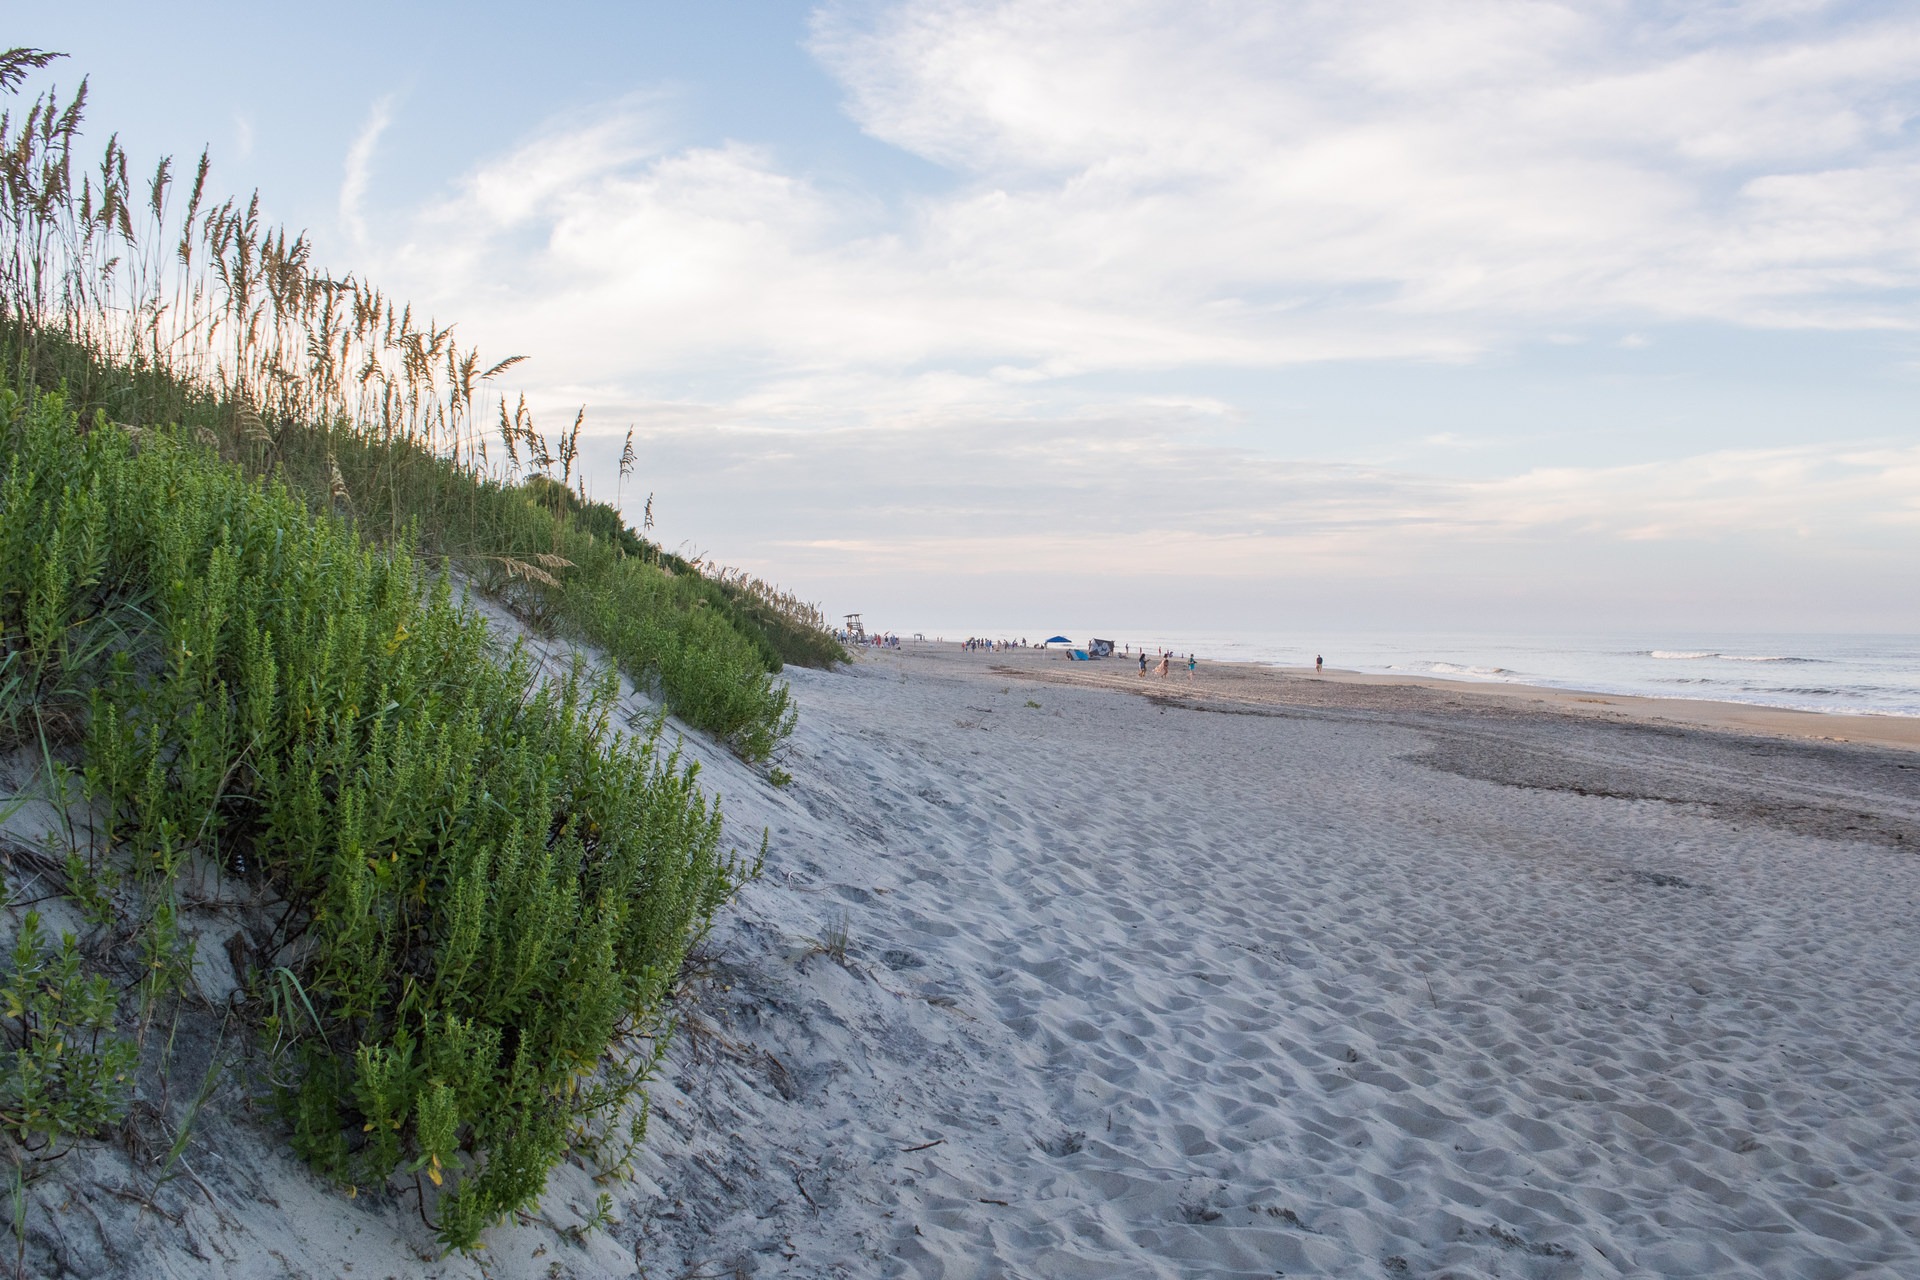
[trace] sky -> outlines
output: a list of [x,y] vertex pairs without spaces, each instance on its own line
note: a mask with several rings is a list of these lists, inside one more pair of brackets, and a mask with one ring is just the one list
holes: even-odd
[[[319,262],[370,277],[497,356],[526,354],[510,381],[556,430],[586,406],[590,489],[636,512],[649,491],[663,542],[743,567],[872,625],[947,635],[998,629],[1636,631],[1920,631],[1920,7],[1834,0],[1328,3],[1283,0],[915,1],[360,5],[100,3],[9,15],[2,41],[68,52],[56,79],[90,75],[92,132],[118,131],[136,160],[212,147],[216,187],[260,191],[268,214],[313,236]],[[632,427],[640,473],[621,488],[614,459]]]

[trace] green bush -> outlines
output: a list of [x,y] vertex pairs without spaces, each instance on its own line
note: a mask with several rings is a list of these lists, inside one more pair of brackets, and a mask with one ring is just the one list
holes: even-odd
[[774,681],[753,644],[718,611],[705,608],[697,595],[690,602],[675,598],[678,582],[645,565],[618,564],[568,575],[558,593],[562,615],[587,639],[607,651],[622,667],[643,680],[656,675],[669,708],[692,723],[711,728],[747,760],[764,760],[793,727],[787,687]]
[[620,557],[659,567],[680,581],[676,588],[677,606],[683,610],[699,607],[713,607],[757,649],[768,673],[777,673],[784,663],[825,669],[849,660],[845,650],[826,629],[819,610],[770,585],[739,573],[724,573],[720,578],[708,578],[684,558],[665,551],[625,526],[619,511],[609,505],[585,500],[545,476],[535,475],[523,487],[542,507],[564,514],[567,526],[615,549]]
[[[523,400],[512,412],[489,384],[519,358],[489,363],[440,326],[355,273],[322,270],[305,238],[263,221],[260,198],[219,200],[208,191],[209,157],[177,175],[169,158],[138,179],[113,134],[95,166],[81,162],[85,90],[64,101],[50,92],[0,116],[0,375],[23,389],[61,390],[84,422],[99,414],[141,427],[176,423],[246,471],[281,482],[314,510],[346,517],[363,537],[397,545],[411,536],[420,550],[505,584],[532,618],[615,649],[632,679],[656,688],[676,714],[757,759],[784,735],[786,700],[770,680],[787,661],[826,666],[845,658],[812,605],[747,575],[698,567],[647,542],[611,506],[586,500],[577,472],[584,411],[555,439],[540,434]],[[17,732],[13,712],[25,702],[53,705],[27,687],[38,675],[0,664],[0,733]],[[16,48],[0,52],[0,97],[58,56]],[[613,630],[601,625],[612,609],[650,612]],[[634,461],[630,448],[620,462],[623,481]]]
[[0,1054],[0,1125],[16,1142],[29,1149],[59,1146],[62,1141],[93,1134],[124,1116],[131,1093],[131,1076],[137,1057],[132,1043],[114,1031],[117,1002],[106,975],[85,972],[74,935],[64,933],[57,947],[45,941],[39,914],[29,910],[22,919],[9,966],[0,981],[0,1028],[7,1047]]
[[[422,553],[447,557],[489,589],[510,597],[522,612],[563,633],[602,647],[636,683],[658,692],[671,712],[752,760],[763,759],[791,730],[786,689],[774,679],[783,660],[767,631],[729,601],[722,584],[670,567],[671,560],[627,531],[630,541],[651,554],[628,554],[623,543],[594,533],[606,523],[576,524],[582,511],[612,511],[581,502],[555,483],[530,486],[500,484],[409,444],[338,434],[329,436],[288,425],[280,433],[271,471],[314,503],[328,491],[336,470],[346,499],[340,506],[362,531],[414,537]],[[543,567],[540,557],[557,557],[565,566]]]
[[[719,848],[720,817],[655,728],[635,739],[613,732],[617,677],[580,668],[543,682],[419,566],[431,560],[508,599],[526,618],[597,644],[676,714],[754,761],[769,756],[794,724],[781,665],[845,660],[812,606],[755,578],[703,569],[650,543],[574,485],[581,422],[551,443],[500,399],[497,446],[489,446],[494,364],[354,273],[322,271],[304,238],[262,222],[259,202],[210,196],[208,156],[176,176],[170,159],[136,180],[113,134],[96,166],[79,162],[85,91],[0,114],[0,749],[32,743],[46,765],[47,799],[82,828],[59,868],[103,964],[117,968],[146,1032],[160,1002],[185,993],[194,950],[178,921],[176,876],[189,859],[209,859],[278,896],[271,934],[252,937],[251,1004],[301,1153],[355,1185],[414,1175],[454,1246],[537,1195],[554,1161],[596,1144],[623,1113],[638,1141],[667,987],[688,946],[747,869]],[[109,1032],[118,999],[71,939],[47,946],[30,916],[6,986],[0,1122],[22,1141],[81,1133],[117,1115],[134,1050]],[[0,95],[58,55],[0,51]]]
[[[23,674],[22,717],[59,710],[82,730],[83,777],[104,826],[83,877],[126,874],[155,973],[183,972],[172,907],[176,871],[196,853],[271,886],[286,902],[277,934],[258,941],[263,986],[297,990],[310,1018],[274,1016],[293,1068],[283,1090],[296,1148],[326,1172],[355,1185],[415,1173],[433,1183],[443,1240],[469,1248],[485,1226],[536,1198],[550,1168],[639,1101],[649,1057],[630,1042],[660,1032],[664,996],[687,948],[748,870],[720,848],[720,815],[696,787],[696,768],[661,750],[658,727],[636,738],[612,730],[618,679],[581,668],[543,682],[517,649],[501,654],[478,616],[456,604],[446,576],[428,580],[410,546],[370,547],[344,519],[315,516],[286,486],[252,482],[208,452],[160,431],[135,439],[99,418],[85,433],[57,396],[26,400],[0,391],[8,444],[0,486],[0,649]],[[94,641],[107,617],[116,643]]]

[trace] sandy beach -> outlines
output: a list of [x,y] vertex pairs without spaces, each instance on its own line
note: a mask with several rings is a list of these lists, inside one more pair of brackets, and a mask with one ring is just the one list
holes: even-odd
[[[294,6],[189,7],[22,5],[0,68],[0,1280],[1920,1280],[1920,418],[1913,412],[1920,3],[1052,3],[1040,0],[558,5],[516,23],[436,0],[384,10],[380,41]],[[968,650],[958,630],[1060,646]]]
[[[538,1216],[493,1231],[482,1254],[441,1258],[409,1192],[342,1194],[300,1166],[275,1136],[223,1105],[156,1212],[115,1198],[67,1205],[47,1249],[71,1275],[546,1277],[1402,1277],[1905,1277],[1920,1273],[1920,757],[1905,749],[1695,728],[1621,707],[1514,693],[1204,668],[1194,688],[1040,654],[970,655],[951,647],[869,654],[840,672],[790,671],[801,714],[782,785],[695,737],[686,739],[742,847],[770,832],[768,864],[698,951],[635,1169],[607,1180],[563,1165]],[[601,1191],[613,1202],[607,1230],[579,1232]],[[110,1184],[117,1155],[87,1155]]]
[[794,673],[803,715],[786,791],[728,798],[737,820],[773,827],[770,873],[716,937],[646,1166],[660,1196],[624,1228],[649,1275],[1178,1276],[1893,1276],[1920,1273],[1920,1048],[1911,1032],[1920,1013],[1920,760],[1901,750],[1692,729],[1633,707],[1336,677],[1261,701],[1255,672],[1229,687],[1219,667],[1140,696],[1132,672],[1036,654],[965,654],[953,647],[873,655],[843,674]]
[[[990,655],[998,666],[1027,677],[1178,697],[1207,704],[1220,702],[1362,710],[1471,711],[1527,710],[1655,725],[1701,728],[1725,732],[1920,749],[1920,717],[1817,712],[1697,698],[1662,698],[1544,687],[1514,682],[1473,681],[1397,674],[1374,674],[1340,669],[1278,668],[1261,664],[1205,662],[1190,682],[1180,661],[1167,677],[1139,673],[1135,656],[1088,663],[1070,663],[1059,650],[1012,649]],[[920,651],[930,655],[942,651],[931,644]]]

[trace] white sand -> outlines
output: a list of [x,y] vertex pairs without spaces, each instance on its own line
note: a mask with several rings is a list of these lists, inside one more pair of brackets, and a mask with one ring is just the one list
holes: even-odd
[[[159,1199],[177,1223],[96,1205],[125,1273],[163,1275],[436,1275],[1058,1277],[1920,1275],[1920,760],[1908,754],[1423,706],[1242,707],[1230,715],[1157,704],[1125,692],[1039,683],[949,651],[872,657],[843,673],[790,672],[802,712],[783,791],[718,752],[697,746],[741,844],[774,829],[768,871],[717,928],[656,1100],[653,1134],[634,1181],[613,1186],[618,1226],[580,1248],[541,1223],[500,1232],[479,1262],[417,1260],[429,1238],[407,1200],[338,1198],[283,1156],[225,1139],[235,1176],[210,1180],[221,1213],[182,1183]],[[567,1169],[547,1215],[565,1227],[599,1188]],[[842,921],[850,941],[843,964],[824,951]]]
[[[1419,762],[1448,732],[1317,713],[1226,715],[1163,707],[1121,693],[1035,685],[949,654],[869,658],[851,675],[794,674],[803,709],[791,792],[778,801],[773,869],[720,940],[721,967],[703,999],[716,1036],[688,1038],[663,1118],[697,1112],[718,1127],[684,1139],[662,1127],[650,1169],[675,1207],[636,1226],[649,1273],[971,1276],[1574,1275],[1920,1276],[1920,933],[1920,863],[1909,848],[1920,805],[1909,758],[1521,717],[1456,726],[1521,762],[1569,743],[1559,766],[1619,775],[1649,761],[1679,784],[1690,760],[1717,789],[1696,805],[1479,781]],[[788,957],[844,914],[853,943],[848,964]],[[1880,823],[1874,844],[1807,833],[1859,818],[1864,805]]]

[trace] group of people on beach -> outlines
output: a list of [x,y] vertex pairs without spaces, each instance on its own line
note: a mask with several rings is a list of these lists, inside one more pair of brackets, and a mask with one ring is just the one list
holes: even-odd
[[[1032,647],[1025,638],[1014,640],[996,640],[980,637],[970,637],[961,643],[964,651],[993,653],[1018,648]],[[1159,660],[1154,672],[1164,678],[1171,673],[1175,659],[1173,651],[1161,649],[1158,653]],[[1185,658],[1185,670],[1190,683],[1194,681],[1198,658],[1190,652]],[[1147,674],[1149,661],[1147,652],[1144,647],[1139,653],[1139,675],[1143,677]],[[1123,647],[1122,652],[1127,653],[1129,647]]]
[[[965,651],[994,653],[1017,648],[1032,647],[1025,638],[1014,640],[996,640],[980,637],[970,637],[961,643]],[[1157,650],[1158,662],[1152,669],[1154,674],[1163,678],[1172,674],[1177,656],[1170,650]],[[1184,664],[1189,683],[1194,683],[1197,666],[1197,657],[1190,651],[1185,657]],[[1147,650],[1143,647],[1138,656],[1138,675],[1144,678],[1149,672],[1149,658]],[[1314,668],[1316,675],[1324,669],[1323,656],[1315,655]],[[898,638],[891,638],[892,647],[898,647]],[[1131,646],[1122,646],[1122,654],[1129,652]]]
[[[1014,640],[995,640],[978,637],[970,637],[962,643],[963,649],[970,652],[997,652],[1018,648],[1031,647],[1025,638]],[[1158,662],[1152,669],[1154,674],[1163,678],[1169,676],[1175,667],[1176,655],[1170,650],[1157,650]],[[1197,666],[1197,656],[1190,652],[1185,656],[1184,664],[1189,683],[1194,683]],[[1144,679],[1149,670],[1149,658],[1147,650],[1143,647],[1138,656],[1138,675]],[[1324,669],[1324,658],[1317,654],[1314,659],[1314,670],[1317,675]],[[1122,646],[1121,653],[1128,653],[1131,646]],[[896,648],[898,643],[896,638],[893,643]]]
[[[1158,676],[1164,678],[1170,674],[1175,656],[1171,651],[1165,650],[1159,652],[1159,661],[1153,672]],[[1197,657],[1191,652],[1186,655],[1185,666],[1187,677],[1190,683],[1194,681],[1197,664]],[[1148,656],[1144,647],[1139,656],[1139,677],[1145,677],[1148,672]]]
[[868,633],[857,635],[848,631],[838,630],[834,632],[836,639],[845,644],[865,645],[869,647],[899,649],[901,644],[899,635],[890,632]]

